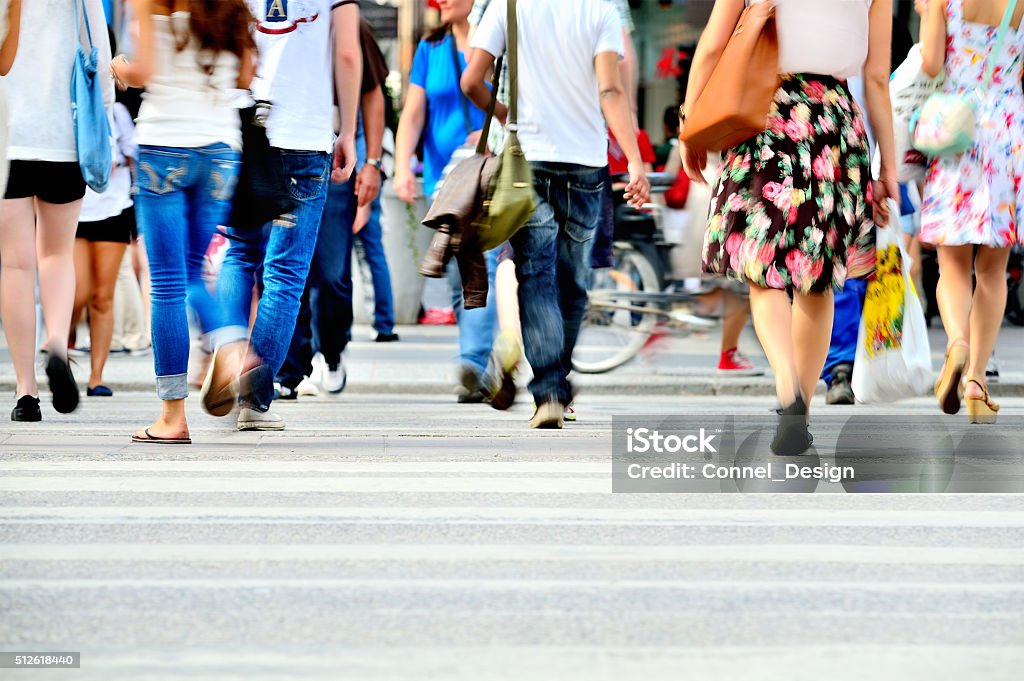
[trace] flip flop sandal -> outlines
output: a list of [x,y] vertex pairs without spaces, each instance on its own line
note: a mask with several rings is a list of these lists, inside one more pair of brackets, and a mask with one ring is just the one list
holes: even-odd
[[164,437],[152,436],[147,427],[144,431],[145,437],[141,437],[137,435],[132,435],[132,442],[141,443],[157,444],[176,445],[192,445],[192,438]]

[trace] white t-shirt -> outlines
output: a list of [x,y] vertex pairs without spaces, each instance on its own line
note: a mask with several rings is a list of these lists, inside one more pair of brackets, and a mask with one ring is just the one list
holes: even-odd
[[268,135],[272,145],[280,149],[330,152],[333,147],[334,134],[332,113],[334,88],[333,83],[331,13],[334,7],[345,4],[345,0],[246,0],[257,21],[255,36],[260,62],[251,88],[256,99],[270,101],[272,106],[268,122]]
[[[594,61],[599,53],[613,52],[623,57],[622,25],[615,5],[605,0],[519,0],[517,4],[518,37],[519,137],[528,160],[536,162],[562,162],[594,167],[607,166],[608,135],[599,100],[599,90]],[[507,20],[507,0],[493,0],[474,34],[471,47],[482,49],[497,57],[506,51]]]
[[87,186],[78,222],[97,222],[119,215],[133,205],[132,194],[132,172],[127,161],[137,161],[138,151],[135,141],[135,125],[127,108],[119,102],[115,102],[113,109],[115,148],[114,160],[118,166],[113,169],[107,189],[102,193],[97,193]]
[[[200,56],[195,38],[181,50],[177,50],[177,41],[191,35],[188,12],[177,12],[172,16],[153,15],[156,68],[146,86],[137,122],[136,143],[140,145],[193,148],[223,143],[241,151],[241,125],[237,107],[233,106],[233,92],[236,87],[239,73],[239,58],[230,52],[222,51],[215,55]],[[209,62],[213,58],[211,71],[207,73],[199,64]]]
[[[59,162],[77,162],[78,156],[72,119],[70,87],[78,37],[75,22],[75,3],[68,0],[30,0],[22,2],[20,35],[17,55],[11,71],[0,82],[6,93],[9,109],[9,159],[16,160]],[[110,61],[110,47],[101,0],[84,0],[94,44],[98,51],[98,72],[108,113],[114,103],[114,84],[107,75]],[[87,40],[82,18],[81,40],[85,45]]]

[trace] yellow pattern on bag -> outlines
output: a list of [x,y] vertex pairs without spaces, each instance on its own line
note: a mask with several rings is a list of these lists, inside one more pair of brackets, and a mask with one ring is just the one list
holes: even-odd
[[863,321],[866,332],[864,336],[865,350],[870,357],[875,357],[888,350],[901,348],[902,344],[906,289],[906,285],[903,275],[902,255],[897,244],[891,243],[886,247],[876,249],[876,275],[874,280],[868,283],[863,312]]

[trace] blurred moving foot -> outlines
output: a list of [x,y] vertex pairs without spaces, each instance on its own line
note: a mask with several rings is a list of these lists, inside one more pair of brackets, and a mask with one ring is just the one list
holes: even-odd
[[329,394],[339,394],[344,390],[347,384],[347,375],[342,357],[336,366],[331,366],[326,360],[322,354],[318,353],[314,358],[314,374],[319,377],[319,386]]
[[18,399],[16,405],[12,411],[11,420],[17,422],[38,422],[42,420],[39,397],[25,395]]
[[321,394],[319,387],[314,383],[310,377],[304,377],[297,387],[296,390],[297,395],[303,397],[319,397]]
[[112,390],[108,387],[104,385],[97,385],[96,387],[87,387],[87,397],[111,397],[113,394]]
[[46,366],[46,370],[55,410],[63,414],[71,413],[78,407],[80,398],[78,387],[69,364],[63,357],[50,353]]
[[220,347],[212,354],[201,392],[203,408],[213,416],[223,417],[231,412],[237,402],[239,389],[239,373],[246,346],[245,341],[237,341]]
[[396,342],[400,340],[399,334],[392,332],[388,333],[378,333],[374,341],[378,343],[383,343]]
[[518,366],[523,355],[523,350],[521,342],[503,333],[499,333],[493,348],[491,365],[497,375],[491,376],[491,381],[495,388],[490,400],[491,407],[500,410],[507,410],[514,404],[517,392],[516,378]]
[[852,370],[852,366],[848,364],[839,364],[832,371],[832,382],[826,395],[826,403],[830,405],[851,405],[855,404],[855,396],[851,384]]
[[721,376],[737,376],[741,377],[750,376],[760,376],[765,373],[763,369],[759,368],[736,348],[721,352],[717,373]]
[[564,418],[565,406],[556,401],[547,401],[538,406],[534,414],[529,423],[530,427],[536,429],[562,429],[564,424]]
[[274,392],[273,397],[274,401],[281,400],[296,400],[298,396],[297,390],[283,385],[280,383],[274,382]]
[[458,404],[477,404],[485,402],[488,398],[488,394],[483,384],[481,373],[475,367],[465,364],[460,367],[459,380],[455,390]]
[[999,368],[994,354],[989,360],[986,366],[985,375],[987,383],[998,383],[999,379]]

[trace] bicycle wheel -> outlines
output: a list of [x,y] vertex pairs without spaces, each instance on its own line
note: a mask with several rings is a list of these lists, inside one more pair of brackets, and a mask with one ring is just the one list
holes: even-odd
[[659,308],[650,298],[650,294],[660,292],[656,272],[647,258],[629,246],[616,245],[613,267],[593,270],[588,304],[573,357],[573,368],[580,373],[604,373],[620,366],[633,358],[650,337],[659,316]]

